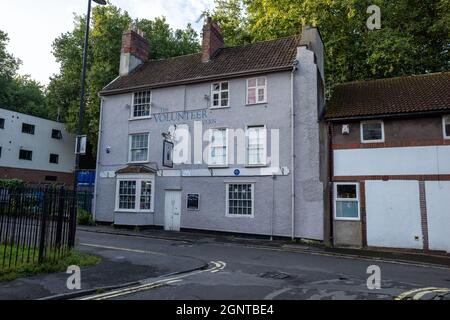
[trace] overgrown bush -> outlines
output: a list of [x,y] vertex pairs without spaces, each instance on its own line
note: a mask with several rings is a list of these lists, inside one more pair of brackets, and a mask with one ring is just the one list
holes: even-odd
[[16,189],[21,188],[25,186],[25,182],[21,180],[17,179],[0,179],[0,188]]
[[78,208],[77,213],[77,223],[80,225],[90,226],[95,225],[95,221],[93,219],[92,214],[88,212],[85,210]]

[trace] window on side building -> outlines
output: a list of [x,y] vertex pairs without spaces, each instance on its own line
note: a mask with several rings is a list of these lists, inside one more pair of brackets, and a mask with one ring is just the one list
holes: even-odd
[[228,131],[225,127],[220,129],[211,129],[210,134],[210,149],[209,166],[215,166],[226,167],[228,164]]
[[139,92],[135,92],[133,95],[132,120],[133,119],[151,117],[151,91],[141,91]]
[[224,108],[229,107],[229,83],[227,82],[218,82],[212,84],[211,88],[212,104],[212,108]]
[[4,118],[0,118],[0,129],[4,129],[5,119]]
[[249,105],[261,103],[266,103],[267,101],[267,78],[265,77],[256,77],[258,78],[253,78],[247,79],[247,104]]
[[248,183],[243,184],[237,183],[231,183],[226,185],[226,215],[230,217],[254,217],[254,184]]
[[50,154],[49,163],[56,164],[60,163],[59,162],[59,155],[57,154]]
[[361,128],[360,126],[361,134],[361,142],[364,143],[375,143],[384,142],[385,140],[384,129],[384,125],[383,121],[364,121],[366,122],[361,122]]
[[35,126],[31,124],[23,123],[22,124],[22,133],[24,133],[34,135],[35,131]]
[[154,178],[131,179],[127,179],[118,179],[116,190],[116,211],[129,212],[153,212],[154,204],[153,205],[154,197],[154,192],[153,188]]
[[360,220],[359,195],[359,185],[356,183],[336,183],[334,192],[335,196],[335,220]]
[[62,139],[62,135],[61,130],[53,129],[52,129],[52,138],[55,139],[61,140]]
[[32,156],[33,152],[29,150],[21,149],[19,152],[19,159],[24,160],[32,161]]
[[446,139],[450,139],[450,115],[448,115],[443,117],[443,128],[444,138]]
[[247,159],[247,166],[261,166],[266,165],[266,146],[267,142],[266,137],[267,137],[266,130],[265,126],[250,126],[247,128],[246,135]]
[[143,133],[139,134],[133,134],[129,136],[129,161],[135,163],[148,162],[149,148],[149,133]]

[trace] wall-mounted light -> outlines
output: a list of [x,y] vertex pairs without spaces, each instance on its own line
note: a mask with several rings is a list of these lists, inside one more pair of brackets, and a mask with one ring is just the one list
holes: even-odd
[[111,153],[111,147],[109,146],[106,147],[106,152],[107,154]]

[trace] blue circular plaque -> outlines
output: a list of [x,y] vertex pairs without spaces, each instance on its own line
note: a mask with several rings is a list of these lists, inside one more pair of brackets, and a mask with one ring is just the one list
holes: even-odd
[[234,171],[234,175],[237,176],[241,175],[240,174],[240,170],[239,169],[235,169]]

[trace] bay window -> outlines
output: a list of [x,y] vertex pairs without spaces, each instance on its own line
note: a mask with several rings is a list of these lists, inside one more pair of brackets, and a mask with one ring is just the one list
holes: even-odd
[[137,178],[133,177],[128,177],[118,178],[116,189],[116,211],[121,212],[153,212],[154,205],[153,201],[154,197],[154,176],[142,177]]

